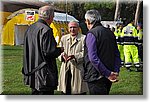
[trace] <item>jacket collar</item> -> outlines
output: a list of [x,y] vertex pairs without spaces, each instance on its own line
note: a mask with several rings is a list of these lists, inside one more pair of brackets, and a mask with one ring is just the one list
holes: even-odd
[[[72,43],[70,47],[70,48],[74,46],[75,44],[81,40],[81,34],[79,32],[76,38],[75,37],[75,42]],[[71,36],[70,34],[67,38],[67,40],[70,44]]]
[[42,19],[38,19],[38,22],[42,23],[48,26],[49,27],[50,27],[46,21]]
[[[81,34],[79,32],[78,34],[75,39],[77,40],[75,41],[79,41],[81,38]],[[67,36],[67,41],[69,41],[71,37],[71,34],[69,34],[68,38]]]
[[130,23],[126,26],[134,26],[132,25],[134,24]]
[[97,26],[101,26],[103,25],[99,22],[96,22],[93,26],[92,28],[95,28]]

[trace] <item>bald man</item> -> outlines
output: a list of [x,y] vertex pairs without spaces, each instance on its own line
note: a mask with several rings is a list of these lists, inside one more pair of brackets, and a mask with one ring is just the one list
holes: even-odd
[[84,43],[85,35],[79,33],[79,26],[78,22],[74,21],[70,21],[72,22],[69,22],[68,27],[70,33],[66,35],[62,36],[60,43],[60,46],[63,47],[64,47],[64,51],[59,58],[62,62],[60,72],[58,88],[59,91],[62,91],[63,94],[71,95],[71,94],[75,95],[76,94],[86,94],[87,90],[87,84],[82,80],[81,75],[81,70],[83,70],[83,61]]

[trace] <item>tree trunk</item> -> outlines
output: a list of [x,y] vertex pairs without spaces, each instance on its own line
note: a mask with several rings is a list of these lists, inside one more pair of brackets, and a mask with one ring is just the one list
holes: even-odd
[[135,20],[134,25],[136,26],[138,22],[140,15],[140,3],[143,1],[139,0],[137,2],[137,6],[135,16]]
[[116,7],[115,14],[114,21],[116,21],[120,18],[121,6],[120,0],[116,0]]

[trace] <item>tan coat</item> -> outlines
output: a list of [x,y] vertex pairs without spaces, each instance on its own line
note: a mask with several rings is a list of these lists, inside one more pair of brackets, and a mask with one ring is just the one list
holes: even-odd
[[[69,68],[71,69],[72,78],[71,83],[71,88],[72,94],[79,94],[85,92],[87,92],[88,88],[87,87],[87,83],[85,82],[83,82],[81,74],[81,70],[83,69],[83,57],[84,47],[84,43],[85,35],[81,34],[78,34],[76,38],[74,43],[72,43],[72,46],[70,42],[71,42],[71,35],[69,34],[62,36],[60,43],[60,46],[64,47],[64,52],[68,55],[75,55],[76,61],[73,59],[66,63],[64,62],[63,61],[61,66],[60,73],[58,87],[58,91],[64,91],[62,92],[66,93],[66,84],[67,86],[66,80],[67,78],[66,73]],[[61,60],[61,55],[59,58],[60,62]]]

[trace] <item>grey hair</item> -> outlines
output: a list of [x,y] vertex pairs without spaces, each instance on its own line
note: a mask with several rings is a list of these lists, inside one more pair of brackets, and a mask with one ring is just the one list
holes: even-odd
[[40,8],[39,9],[39,18],[45,19],[49,19],[51,17],[49,16],[54,16],[54,10],[52,6],[44,6]]
[[85,19],[88,19],[91,24],[94,24],[96,22],[101,22],[101,17],[100,13],[96,10],[88,10],[85,15]]
[[70,21],[68,24],[73,22],[77,24],[78,28],[79,27],[79,23],[78,22],[73,20],[74,21]]

